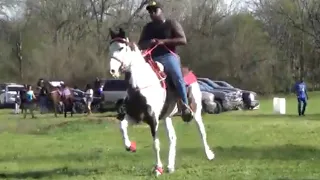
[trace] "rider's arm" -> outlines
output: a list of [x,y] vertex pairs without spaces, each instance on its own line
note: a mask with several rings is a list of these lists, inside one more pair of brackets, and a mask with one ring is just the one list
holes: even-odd
[[143,50],[147,49],[151,46],[151,42],[150,39],[147,38],[147,30],[148,24],[145,26],[144,27],[141,33],[140,38],[138,42],[138,45],[141,50]]
[[175,20],[172,20],[171,22],[172,30],[174,38],[166,39],[164,41],[165,44],[170,45],[186,45],[187,43],[186,37],[183,28],[179,22]]

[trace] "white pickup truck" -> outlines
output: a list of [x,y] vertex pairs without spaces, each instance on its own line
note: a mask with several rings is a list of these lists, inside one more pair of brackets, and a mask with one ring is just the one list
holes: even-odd
[[5,107],[3,106],[11,105],[15,103],[15,99],[18,91],[22,90],[24,87],[24,86],[19,84],[13,83],[5,83],[0,85],[0,107]]

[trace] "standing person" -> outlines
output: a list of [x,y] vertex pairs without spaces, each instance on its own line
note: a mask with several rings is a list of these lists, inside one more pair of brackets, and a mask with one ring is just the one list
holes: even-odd
[[305,116],[305,112],[307,104],[307,100],[309,99],[307,92],[307,87],[302,77],[298,82],[297,81],[294,87],[297,98],[298,104],[298,112],[299,116]]
[[48,96],[48,90],[44,85],[44,83],[41,83],[40,87],[39,98],[40,113],[42,114],[46,112],[47,112],[47,108]]
[[34,101],[36,98],[32,89],[32,87],[30,84],[28,87],[28,91],[26,93],[26,99],[24,113],[24,118],[26,118],[28,108],[31,114],[32,118],[35,118],[33,111],[34,109]]
[[151,55],[154,60],[161,63],[164,67],[165,73],[170,77],[171,77],[176,87],[181,99],[183,103],[180,107],[182,114],[182,120],[188,122],[192,120],[192,114],[188,103],[186,86],[184,80],[181,70],[180,60],[176,54],[176,47],[182,45],[186,45],[187,43],[186,37],[184,31],[182,27],[178,21],[166,18],[163,12],[162,5],[156,1],[152,1],[147,5],[146,9],[148,12],[152,21],[145,25],[142,31],[138,45],[141,50],[145,50],[154,46],[159,45],[152,51]]
[[86,97],[86,102],[88,115],[89,114],[93,113],[91,111],[91,105],[93,101],[93,96],[94,92],[90,84],[87,84],[86,89],[86,95],[85,93]]
[[100,89],[101,87],[101,81],[97,76],[94,82],[94,86],[93,89],[94,87],[94,92],[95,96],[100,97],[101,95]]
[[15,97],[15,108],[14,112],[15,114],[19,114],[20,112],[21,99],[20,95],[20,91],[17,91]]
[[28,86],[29,85],[25,84],[23,89],[21,89],[19,93],[20,97],[20,105],[21,113],[25,113],[23,112],[26,111],[26,94]]

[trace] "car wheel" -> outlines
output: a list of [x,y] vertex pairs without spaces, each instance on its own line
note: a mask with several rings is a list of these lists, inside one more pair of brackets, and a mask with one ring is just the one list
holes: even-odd
[[223,111],[223,107],[220,101],[218,100],[214,100],[215,104],[216,102],[216,107],[214,111],[214,114],[219,114]]
[[97,113],[100,112],[100,106],[101,108],[100,103],[97,104],[95,104],[91,106],[91,110],[93,113]]
[[85,113],[86,107],[84,103],[80,102],[75,102],[74,105],[75,112],[80,114]]
[[208,113],[209,114],[214,114],[215,112],[216,106],[215,108],[216,104],[215,106],[214,102],[203,101],[202,104],[202,108],[203,106],[202,110],[202,114]]

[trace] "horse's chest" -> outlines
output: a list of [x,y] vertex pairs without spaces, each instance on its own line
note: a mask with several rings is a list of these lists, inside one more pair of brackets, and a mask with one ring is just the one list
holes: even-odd
[[152,112],[151,111],[150,106],[148,106],[146,97],[141,94],[140,91],[136,91],[136,90],[131,89],[129,90],[128,91],[128,96],[125,100],[126,113],[138,123],[145,119],[146,116],[150,116]]

